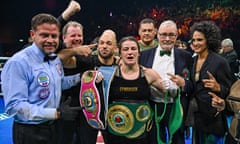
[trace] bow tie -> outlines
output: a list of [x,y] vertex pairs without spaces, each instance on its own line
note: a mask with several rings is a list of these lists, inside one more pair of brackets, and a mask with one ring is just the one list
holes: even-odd
[[165,55],[170,56],[171,55],[171,51],[165,51],[161,50],[160,52],[160,56],[164,56]]
[[49,54],[51,55],[46,55],[44,58],[44,62],[51,60],[53,60],[57,58],[57,55],[55,54]]

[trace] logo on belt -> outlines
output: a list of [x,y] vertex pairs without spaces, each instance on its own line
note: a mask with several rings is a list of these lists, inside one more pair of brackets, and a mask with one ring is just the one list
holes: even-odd
[[80,93],[80,105],[85,108],[83,111],[84,114],[86,119],[90,126],[97,129],[103,129],[104,127],[103,123],[100,119],[100,109],[101,107],[100,96],[96,87],[95,82],[95,81],[97,77],[97,71],[86,71],[83,75],[82,77]]
[[115,105],[110,108],[109,107],[108,114],[108,123],[112,130],[120,134],[125,134],[129,133],[129,131],[133,128],[134,124],[134,119],[133,114],[129,108],[123,105]]
[[[80,105],[85,108],[83,112],[88,123],[88,124],[94,128],[99,129],[105,129],[107,124],[107,115],[108,105],[109,89],[112,78],[113,78],[116,67],[114,66],[103,66],[96,70],[90,70],[83,73],[81,83],[80,95],[79,97],[80,101]],[[103,91],[98,91],[97,86],[96,88],[95,82],[97,78],[97,74],[100,72],[103,74],[104,78],[101,86],[102,90]]]
[[149,129],[149,124],[148,122],[150,121],[153,114],[150,107],[147,103],[135,104],[137,103],[131,104],[133,103],[119,102],[113,102],[115,103],[109,105],[107,121],[108,121],[108,128],[110,132],[116,135],[123,136],[125,136],[129,138],[134,138],[139,136],[145,132],[145,130]]

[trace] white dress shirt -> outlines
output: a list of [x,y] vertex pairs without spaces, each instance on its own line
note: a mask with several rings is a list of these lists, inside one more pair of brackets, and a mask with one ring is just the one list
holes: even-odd
[[168,80],[170,84],[170,88],[176,88],[176,84],[171,81],[170,82],[170,77],[166,74],[169,73],[175,74],[174,59],[174,49],[171,49],[171,54],[170,56],[166,55],[160,56],[160,50],[162,50],[162,49],[159,45],[157,49],[158,50],[156,50],[154,58],[152,67],[160,76],[161,77],[165,80]]

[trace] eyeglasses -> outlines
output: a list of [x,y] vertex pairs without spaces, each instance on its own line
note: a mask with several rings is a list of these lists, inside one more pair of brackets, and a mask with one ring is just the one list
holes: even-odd
[[171,39],[176,38],[177,35],[173,33],[158,33],[160,37],[161,38],[165,38],[169,37]]

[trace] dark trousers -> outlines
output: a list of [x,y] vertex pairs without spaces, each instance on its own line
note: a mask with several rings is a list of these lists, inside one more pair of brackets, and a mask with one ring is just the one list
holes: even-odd
[[81,110],[80,115],[79,126],[77,127],[77,131],[76,140],[75,144],[96,144],[98,134],[98,130],[93,128],[88,124],[82,111]]
[[106,137],[105,140],[106,138],[105,144],[150,144],[150,140],[149,133],[147,133],[147,132],[143,134],[143,135],[136,138],[129,138],[122,136],[117,136],[113,134],[112,134],[106,130],[105,133],[106,133]]
[[46,122],[42,124],[22,124],[14,122],[13,127],[13,138],[14,144],[57,144],[57,126],[56,122],[52,121],[50,122]]
[[[76,119],[77,120],[72,121],[60,120],[58,121],[59,133],[59,143],[57,144],[96,144],[97,139],[99,130],[96,129],[92,127],[88,124],[84,115],[82,111],[81,111]],[[103,137],[104,139],[105,135],[104,130],[103,132],[102,130]]]
[[[150,131],[151,139],[151,144],[158,144],[158,136],[162,142],[169,142],[169,135],[167,127],[168,127],[169,117],[171,111],[172,105],[170,104],[168,104],[166,108],[166,110],[165,114],[161,120],[159,124],[159,135],[157,135],[157,130],[156,123],[155,119],[154,122],[152,130]],[[185,139],[184,135],[185,127],[183,123],[182,125],[176,132],[173,136],[171,144],[185,144]],[[157,114],[159,118],[162,115],[164,107],[164,104],[157,104]],[[154,104],[152,104],[153,111],[155,109]]]
[[[158,142],[157,137],[160,137],[163,142],[165,142],[169,141],[168,136],[169,135],[166,128],[165,127],[161,127],[160,125],[160,134],[161,135],[157,136],[157,131],[156,126],[154,123],[150,136],[151,134],[151,144],[158,144]],[[171,144],[185,144],[185,142],[184,131],[183,131],[180,129],[173,135],[172,142]]]
[[228,133],[226,137],[225,144],[238,144],[238,142],[232,137],[230,133]]
[[72,121],[60,120],[58,121],[59,131],[59,143],[57,144],[73,144],[76,140],[76,138],[78,126],[77,122],[80,122],[76,120]]

